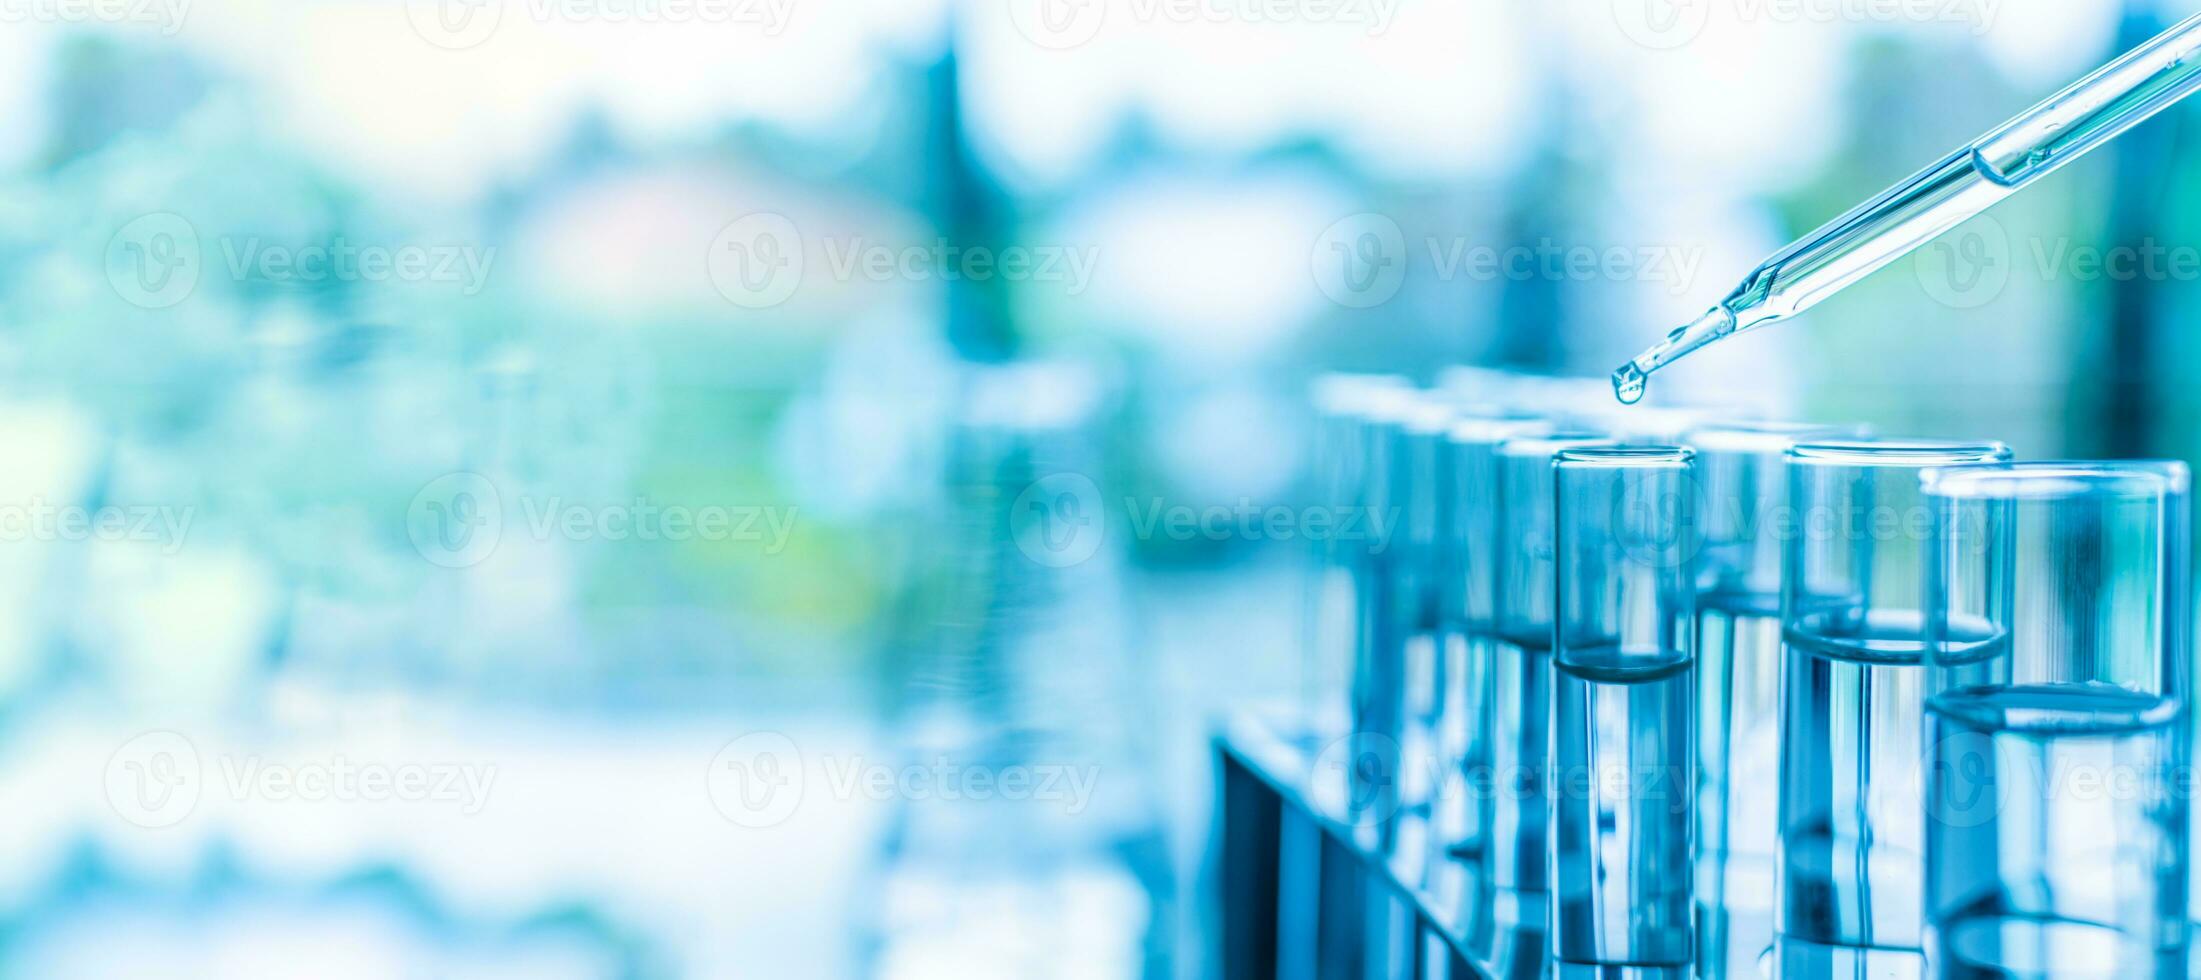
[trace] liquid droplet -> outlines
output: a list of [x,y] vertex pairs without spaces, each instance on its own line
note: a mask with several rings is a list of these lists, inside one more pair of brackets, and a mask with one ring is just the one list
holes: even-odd
[[1612,374],[1612,380],[1616,399],[1623,404],[1636,404],[1643,396],[1647,386],[1647,376],[1632,362],[1623,366]]

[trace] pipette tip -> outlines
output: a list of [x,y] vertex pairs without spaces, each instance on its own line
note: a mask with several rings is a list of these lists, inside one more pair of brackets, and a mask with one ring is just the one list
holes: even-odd
[[1612,373],[1612,380],[1616,399],[1623,404],[1634,404],[1642,398],[1647,385],[1647,375],[1638,367],[1634,361],[1630,361]]
[[1724,305],[1716,305],[1696,320],[1672,330],[1661,340],[1615,371],[1611,377],[1616,398],[1623,404],[1634,404],[1644,396],[1651,373],[1698,348],[1734,331],[1736,322],[1732,313]]

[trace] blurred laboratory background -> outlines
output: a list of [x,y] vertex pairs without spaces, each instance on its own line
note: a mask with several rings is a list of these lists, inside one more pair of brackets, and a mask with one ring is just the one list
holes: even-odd
[[[1324,370],[1399,372],[1426,382],[1453,364],[1599,376],[1719,298],[1767,253],[2192,11],[2192,5],[2051,0],[969,0],[0,0],[0,842],[0,977],[1196,977],[1213,973],[1211,733],[1224,713],[1298,692],[1307,553],[1308,381]],[[1653,399],[1715,399],[1789,417],[1862,421],[1883,434],[2004,439],[2023,456],[2195,456],[2201,400],[2184,380],[2201,358],[2201,156],[2190,105],[2166,114],[1793,322],[1717,345],[1662,373]]]

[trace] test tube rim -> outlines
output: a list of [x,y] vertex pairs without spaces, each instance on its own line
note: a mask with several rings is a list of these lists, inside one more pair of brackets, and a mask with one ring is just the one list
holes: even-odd
[[1953,440],[1864,438],[1800,442],[1787,449],[1786,457],[1792,464],[1814,467],[1872,467],[1921,468],[2007,461],[2012,453],[2007,445],[1995,440]]
[[1979,491],[1976,485],[1995,482],[1997,476],[2014,481],[2021,474],[2044,480],[2065,473],[2078,480],[2137,476],[2159,481],[2161,493],[2172,496],[2183,496],[2191,490],[2191,470],[2182,460],[2147,458],[2110,460],[2038,460],[1985,462],[1933,468],[1921,474],[1922,490],[1930,495],[1950,497],[1964,495],[1991,496]]
[[2167,460],[2101,461],[2028,461],[1932,468],[1921,474],[1921,489],[1926,495],[1943,499],[2062,500],[2095,497],[2147,497],[2180,495],[2186,491],[2189,479],[2184,464]]
[[1683,445],[1594,445],[1559,450],[1554,456],[1554,466],[1561,469],[1686,469],[1698,455],[1693,448]]
[[1796,445],[1840,439],[1870,438],[1869,427],[1861,423],[1827,423],[1745,420],[1708,424],[1685,432],[1682,442],[1704,454],[1760,455],[1781,453]]
[[1563,450],[1599,445],[1619,446],[1621,441],[1608,432],[1585,429],[1566,429],[1511,438],[1498,443],[1495,451],[1501,457],[1509,459],[1531,460],[1554,457]]

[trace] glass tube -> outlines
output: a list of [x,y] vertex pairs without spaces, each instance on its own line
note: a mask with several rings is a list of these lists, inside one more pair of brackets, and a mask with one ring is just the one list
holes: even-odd
[[1772,945],[1780,751],[1781,571],[1787,512],[1786,451],[1800,440],[1848,438],[1863,434],[1857,427],[1775,422],[1737,422],[1694,429],[1683,440],[1697,451],[1696,472],[1703,494],[1703,549],[1698,559],[1696,641],[1698,693],[1698,820],[1700,929],[1707,976],[1756,976],[1759,960]]
[[1504,549],[1497,507],[1499,445],[1506,440],[1549,432],[1555,424],[1543,416],[1493,416],[1455,419],[1446,436],[1446,451],[1451,458],[1452,489],[1450,535],[1442,551],[1444,561],[1445,693],[1436,728],[1439,757],[1453,767],[1452,784],[1438,796],[1439,807],[1432,817],[1452,857],[1473,858],[1482,850],[1481,806],[1488,793],[1491,757],[1487,734],[1489,668],[1496,654],[1497,565]]
[[1924,482],[1935,520],[1927,600],[1926,957],[1930,974],[1941,977],[2185,977],[2187,840],[2188,678],[2180,656],[2183,605],[2170,592],[2185,581],[2191,553],[2177,514],[2189,483],[2183,466],[2162,463],[2096,464],[2028,463],[1931,471]]
[[1445,435],[1457,411],[1429,392],[1415,392],[1398,406],[1394,422],[1397,456],[1394,466],[1399,511],[1395,520],[1371,521],[1371,528],[1393,527],[1392,542],[1377,553],[1378,566],[1388,568],[1391,626],[1385,633],[1391,646],[1377,654],[1394,665],[1401,682],[1399,742],[1401,801],[1417,805],[1432,799],[1446,770],[1438,764],[1436,739],[1444,706],[1443,691],[1448,684],[1443,657],[1443,545],[1451,535],[1453,470],[1450,454],[1445,451]]
[[1406,693],[1408,717],[1415,728],[1427,732],[1435,727],[1445,681],[1442,661],[1443,549],[1452,532],[1454,471],[1445,443],[1447,431],[1457,412],[1425,394],[1404,410],[1399,421],[1404,487],[1404,507],[1398,521],[1393,557],[1400,586],[1395,614],[1399,618],[1408,685]]
[[[2171,460],[2125,460],[2121,461],[2072,461],[2055,464],[2062,467],[2081,470],[2103,469],[2118,472],[2140,469],[2159,474],[2165,479],[2164,515],[2165,535],[2174,545],[2190,548],[2193,539],[2192,500],[2189,469],[2184,463]],[[2194,600],[2191,561],[2172,561],[2164,576],[2163,599],[2170,638],[2167,645],[2175,662],[2188,665],[2187,692],[2195,690],[2193,671],[2200,668],[2193,655]],[[2201,866],[2189,860],[2188,897],[2201,892]],[[2201,809],[2188,805],[2189,825],[2196,836],[2201,834]],[[2189,743],[2186,749],[2192,759],[2193,745]],[[2193,788],[2188,786],[2188,801]]]
[[[1348,714],[1346,706],[1356,640],[1359,603],[1357,592],[1367,554],[1364,538],[1340,531],[1312,537],[1308,559],[1299,710],[1306,731],[1334,735],[1345,727]],[[1329,373],[1317,377],[1310,392],[1316,419],[1311,504],[1328,512],[1330,528],[1363,527],[1366,445],[1371,418],[1384,400],[1397,398],[1410,384],[1400,376]]]
[[1553,547],[1554,457],[1563,450],[1614,444],[1600,432],[1566,431],[1508,440],[1497,446],[1497,516],[1504,551],[1496,565],[1496,636],[1483,688],[1483,741],[1490,753],[1489,791],[1482,797],[1478,822],[1485,832],[1485,871],[1492,888],[1536,892],[1544,891],[1548,861],[1546,780],[1549,748],[1550,660],[1555,624]]
[[1555,610],[1551,721],[1551,943],[1559,962],[1685,974],[1692,959],[1694,788],[1694,585],[1691,567],[1699,545],[1698,495],[1692,449],[1669,446],[1565,449],[1556,456]]
[[1355,572],[1354,587],[1356,631],[1350,687],[1350,741],[1344,756],[1351,759],[1345,796],[1354,819],[1384,820],[1403,805],[1419,802],[1426,787],[1427,766],[1410,757],[1410,691],[1417,685],[1409,655],[1423,583],[1412,565],[1412,550],[1394,538],[1414,503],[1415,455],[1408,429],[1426,427],[1418,418],[1439,410],[1413,389],[1392,389],[1371,400],[1361,430],[1361,522],[1371,532],[1342,542]]
[[1920,491],[1919,474],[1928,467],[2008,459],[2008,449],[1996,443],[1859,440],[1800,443],[1788,451],[1792,533],[1787,543],[1783,577],[1783,685],[1777,976],[1914,976],[1921,968],[1922,863],[1921,716],[1923,705],[1922,619],[1924,559],[1932,518]]

